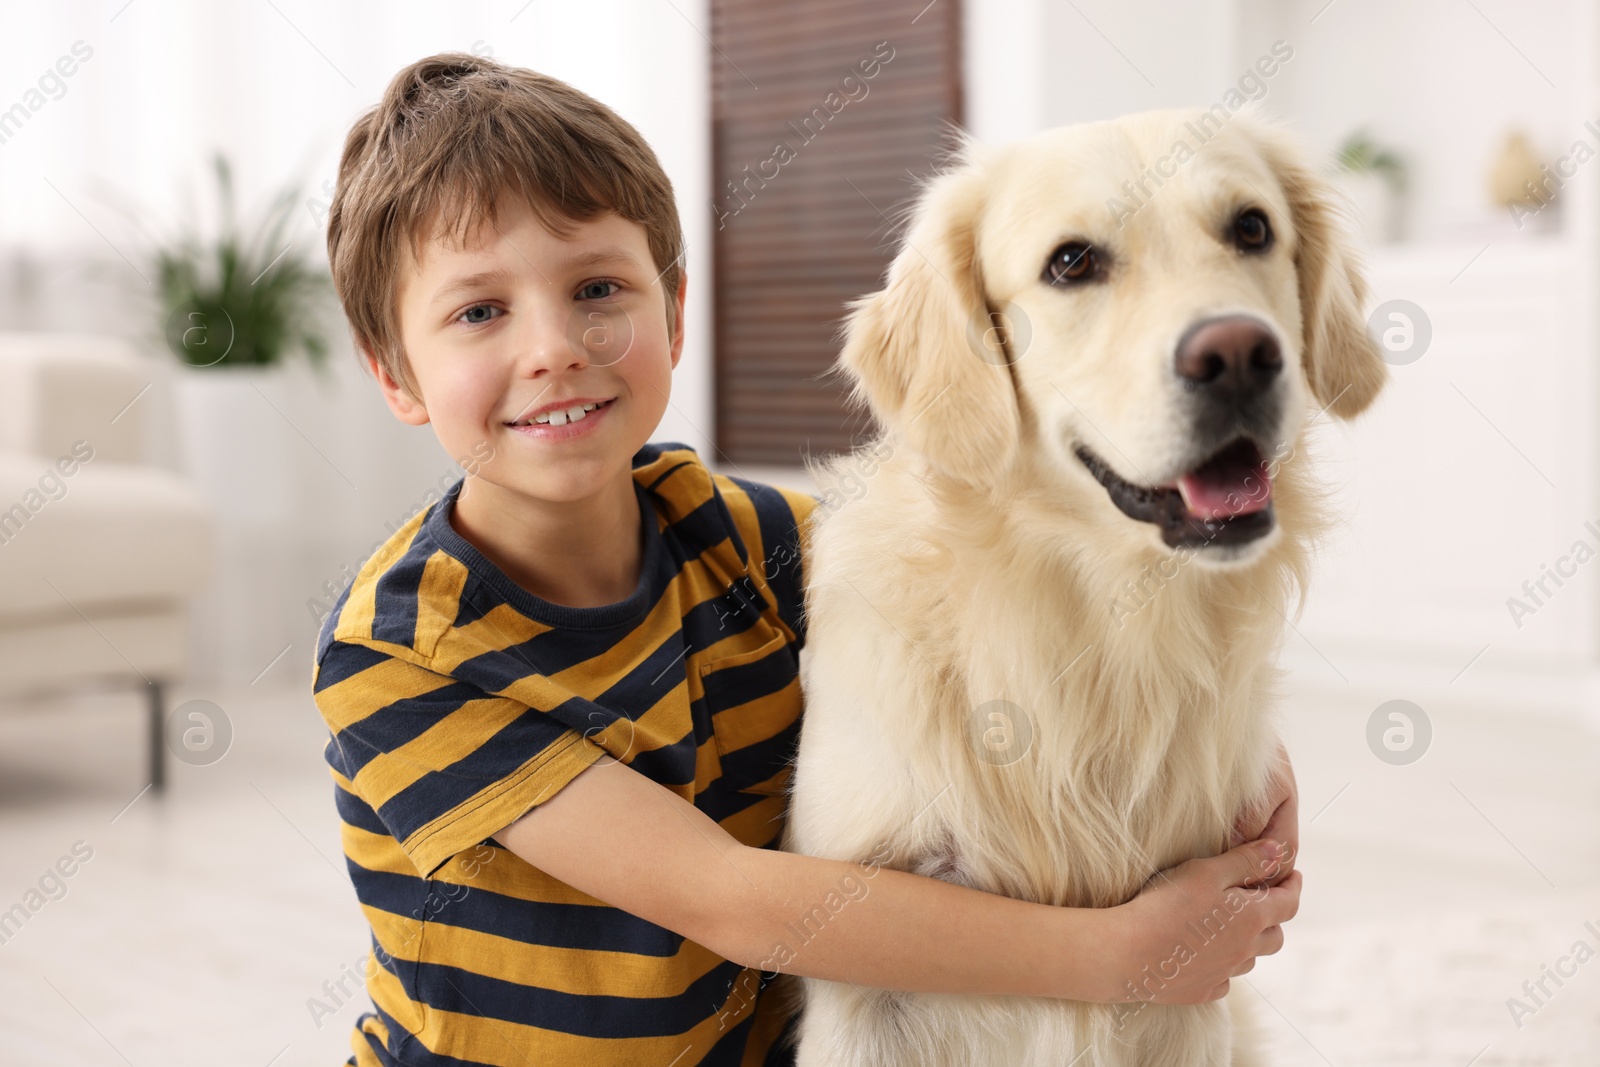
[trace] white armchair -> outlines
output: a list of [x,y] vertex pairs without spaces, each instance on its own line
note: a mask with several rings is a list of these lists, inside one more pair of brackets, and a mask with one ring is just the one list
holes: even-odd
[[155,791],[165,787],[166,688],[186,673],[188,640],[186,601],[208,583],[214,564],[214,518],[204,499],[187,480],[146,460],[143,418],[154,374],[126,340],[85,334],[0,333],[0,697],[16,701],[89,682],[126,681],[146,689],[148,775]]

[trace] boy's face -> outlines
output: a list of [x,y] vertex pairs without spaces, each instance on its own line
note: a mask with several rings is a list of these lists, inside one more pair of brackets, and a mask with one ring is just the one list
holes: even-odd
[[[447,453],[486,481],[532,498],[561,503],[590,496],[631,471],[631,458],[655,431],[667,406],[671,374],[681,355],[684,284],[676,292],[678,330],[670,337],[660,278],[642,226],[612,213],[574,224],[571,238],[563,239],[543,227],[522,200],[507,197],[493,226],[480,225],[460,248],[436,237],[422,246],[421,260],[402,272],[397,298],[402,342],[421,397],[413,397],[368,357],[391,409],[400,420],[416,425],[430,422]],[[558,412],[548,423],[518,426],[557,402],[564,412],[580,401],[605,401],[576,421]]]

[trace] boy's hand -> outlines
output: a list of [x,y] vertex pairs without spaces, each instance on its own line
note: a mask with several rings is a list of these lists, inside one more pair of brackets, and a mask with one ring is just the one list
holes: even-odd
[[1110,910],[1120,917],[1120,988],[1105,999],[1110,1002],[1152,1001],[1158,1003],[1195,1004],[1218,999],[1228,992],[1230,978],[1252,970],[1256,956],[1277,953],[1284,941],[1281,924],[1296,915],[1302,882],[1300,871],[1289,872],[1275,888],[1261,883],[1278,875],[1280,862],[1269,839],[1244,844],[1216,857],[1190,860],[1156,874],[1135,898]]
[[1277,886],[1288,876],[1298,855],[1298,794],[1296,782],[1286,749],[1280,740],[1277,750],[1275,766],[1266,793],[1258,802],[1247,807],[1236,819],[1229,842],[1230,848],[1260,838],[1269,838],[1289,845],[1289,852],[1278,871],[1268,884]]

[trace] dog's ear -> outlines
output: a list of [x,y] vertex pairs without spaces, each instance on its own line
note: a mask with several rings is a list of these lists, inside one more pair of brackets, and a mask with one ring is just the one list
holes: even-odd
[[1367,327],[1364,311],[1368,293],[1365,277],[1340,208],[1343,201],[1329,182],[1307,163],[1308,151],[1288,129],[1258,120],[1247,125],[1276,176],[1288,203],[1298,240],[1295,259],[1303,324],[1303,364],[1312,393],[1320,404],[1341,418],[1352,419],[1372,403],[1388,378],[1387,368]]
[[885,288],[852,303],[839,364],[852,377],[852,401],[868,402],[880,420],[942,471],[973,485],[989,484],[1013,460],[1018,446],[1019,412],[1008,361],[1012,350],[1004,336],[1010,324],[996,321],[986,301],[977,257],[976,228],[983,201],[983,165],[968,149],[959,165],[932,179],[915,206],[902,246],[889,268]]

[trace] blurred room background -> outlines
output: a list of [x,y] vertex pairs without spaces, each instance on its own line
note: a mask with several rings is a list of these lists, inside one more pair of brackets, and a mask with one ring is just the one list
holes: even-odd
[[[844,301],[876,288],[892,251],[893,220],[945,148],[948,122],[991,142],[1148,108],[1255,100],[1305,136],[1355,208],[1393,385],[1355,425],[1319,423],[1313,438],[1342,520],[1286,643],[1285,729],[1300,780],[1305,898],[1284,950],[1250,975],[1284,1064],[1592,1064],[1600,1043],[1600,975],[1580,965],[1600,950],[1596,767],[1600,693],[1600,352],[1600,5],[1590,0],[1197,0],[889,0],[625,0],[621,3],[112,0],[0,10],[0,492],[0,648],[0,1064],[342,1063],[357,1012],[364,926],[343,867],[309,671],[320,620],[372,550],[462,473],[428,430],[399,424],[355,358],[337,305],[316,285],[342,135],[403,64],[440,50],[471,51],[569,80],[639,127],[674,180],[687,241],[687,341],[658,439],[690,443],[716,469],[810,489],[800,458],[846,448],[868,431],[828,371]],[[200,359],[234,334],[165,310],[159,266],[192,233],[207,251],[226,231],[217,155],[231,175],[239,232],[260,246],[258,281],[279,287],[285,340],[268,351]],[[152,787],[152,707],[167,781]],[[845,84],[858,62],[877,56],[877,75]]]

